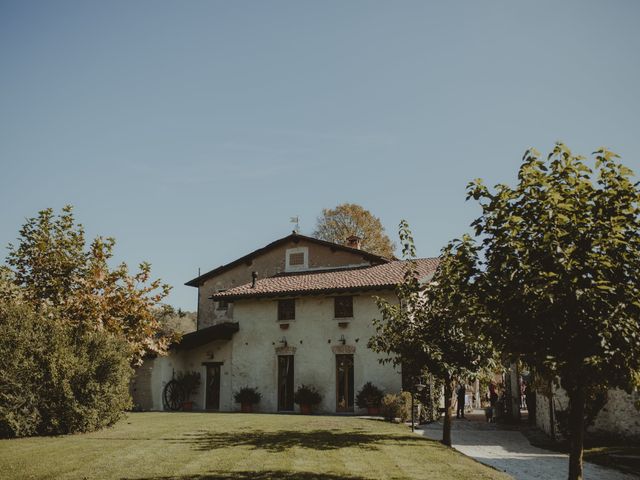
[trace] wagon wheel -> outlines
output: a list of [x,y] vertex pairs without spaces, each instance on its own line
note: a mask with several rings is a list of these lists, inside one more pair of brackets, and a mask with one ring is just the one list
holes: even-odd
[[184,393],[182,388],[178,381],[172,380],[165,385],[163,393],[163,399],[165,407],[172,411],[176,411],[181,408],[184,397]]

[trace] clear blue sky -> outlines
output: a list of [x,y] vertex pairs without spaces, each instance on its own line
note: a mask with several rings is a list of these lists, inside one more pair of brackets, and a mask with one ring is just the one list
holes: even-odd
[[420,256],[435,256],[446,241],[465,232],[479,209],[464,200],[466,182],[481,176],[488,184],[513,181],[522,153],[531,145],[546,153],[559,138],[584,155],[603,144],[622,155],[626,163],[640,174],[640,1],[470,1],[466,2],[354,1],[46,1],[0,0],[0,246],[14,240],[25,218],[44,208],[73,204],[89,235],[110,235],[117,238],[117,259],[129,262],[151,261],[155,274],[175,286],[169,303],[195,310],[196,290],[182,285],[197,274],[234,259],[291,232],[289,217],[300,214],[302,233],[310,233],[321,209],[346,201],[360,203],[380,217],[394,240],[399,219],[406,218],[413,228]]

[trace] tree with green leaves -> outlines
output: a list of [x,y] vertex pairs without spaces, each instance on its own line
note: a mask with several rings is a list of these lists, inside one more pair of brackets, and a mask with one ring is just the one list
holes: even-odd
[[83,432],[95,430],[115,423],[131,405],[129,383],[132,373],[130,362],[130,349],[127,343],[104,330],[81,327],[63,317],[57,308],[41,303],[36,306],[33,302],[26,301],[21,288],[16,286],[7,269],[0,269],[0,437],[15,437]]
[[150,263],[140,263],[139,272],[131,274],[126,264],[122,263],[112,268],[108,264],[113,257],[114,239],[97,237],[87,247],[83,226],[75,222],[71,205],[66,207],[56,216],[51,208],[39,212],[37,217],[30,218],[21,229],[17,244],[9,246],[7,261],[13,285],[20,288],[20,295],[37,309],[54,308],[65,321],[86,329],[103,330],[126,341],[131,349],[130,357],[132,364],[139,364],[146,353],[163,353],[177,336],[163,329],[157,313],[162,307],[160,303],[168,294],[171,287],[157,279],[151,280]]
[[368,210],[357,204],[343,203],[332,209],[324,209],[321,216],[317,220],[313,236],[320,239],[340,244],[344,244],[349,236],[358,236],[361,241],[361,248],[365,251],[389,258],[394,258],[395,245],[386,234],[381,221]]
[[476,297],[475,280],[478,274],[477,265],[477,247],[469,236],[449,243],[442,251],[439,264],[433,278],[428,283],[419,278],[415,263],[415,248],[413,239],[406,221],[400,223],[400,239],[403,246],[403,257],[408,260],[403,280],[395,289],[399,302],[391,302],[381,298],[376,300],[383,319],[374,321],[377,333],[369,340],[369,347],[376,351],[391,355],[391,361],[413,372],[425,370],[444,381],[445,391],[445,413],[442,442],[451,447],[452,398],[456,381],[468,378],[492,364],[494,356],[491,344],[482,334],[478,335],[474,327],[484,314]]
[[583,157],[574,155],[565,145],[558,143],[545,161],[536,150],[527,150],[520,168],[516,186],[498,185],[491,192],[479,179],[468,186],[468,195],[480,202],[482,214],[473,224],[482,244],[483,272],[478,282],[487,315],[483,330],[500,350],[519,357],[538,373],[558,382],[568,395],[570,445],[569,480],[583,479],[582,460],[585,423],[598,400],[610,388],[630,389],[640,381],[640,192],[637,184],[632,181],[632,172],[618,161],[616,155],[604,149],[596,151],[593,170]]

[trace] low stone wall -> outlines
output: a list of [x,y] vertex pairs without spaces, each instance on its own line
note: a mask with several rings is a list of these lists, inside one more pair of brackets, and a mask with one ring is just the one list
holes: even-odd
[[637,404],[640,400],[640,392],[637,390],[629,394],[621,390],[610,390],[608,394],[608,399],[607,403],[599,413],[593,426],[589,427],[589,432],[596,434],[614,434],[621,437],[640,440],[640,411],[637,407]]
[[[599,436],[615,437],[635,440],[640,440],[640,411],[637,406],[640,401],[640,392],[636,390],[630,394],[618,389],[609,390],[607,403],[599,413],[593,425],[587,429],[588,435]],[[550,436],[552,432],[549,398],[537,392],[536,401],[536,425]],[[558,410],[568,408],[568,399],[563,389],[554,389],[554,409]],[[556,437],[560,435],[557,428],[555,428]]]

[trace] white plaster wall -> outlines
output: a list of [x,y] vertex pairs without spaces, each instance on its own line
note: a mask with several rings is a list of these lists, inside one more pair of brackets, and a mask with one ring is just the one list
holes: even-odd
[[[256,409],[266,412],[277,412],[277,357],[276,348],[281,347],[280,339],[285,336],[289,347],[295,347],[294,362],[294,389],[303,383],[315,386],[323,394],[323,401],[315,410],[321,412],[336,412],[335,355],[331,347],[341,346],[340,337],[344,335],[347,347],[355,347],[354,358],[354,395],[368,380],[386,392],[399,392],[401,388],[401,371],[389,363],[382,365],[378,361],[381,356],[367,348],[367,341],[376,332],[371,321],[380,315],[371,295],[358,295],[353,298],[354,315],[345,329],[337,325],[341,320],[334,319],[334,297],[302,297],[296,299],[296,320],[287,322],[277,322],[277,301],[272,299],[236,301],[234,316],[241,326],[231,341],[216,341],[188,351],[174,350],[166,357],[159,357],[154,360],[151,377],[151,386],[154,410],[163,410],[162,393],[165,385],[180,371],[199,371],[201,375],[201,387],[193,397],[194,409],[203,409],[205,404],[206,362],[222,362],[221,373],[220,411],[237,411],[241,407],[233,402],[233,394],[244,386],[256,387],[262,393],[262,400]],[[389,293],[380,295],[390,300],[395,297]],[[281,323],[288,323],[288,330],[281,329]]]
[[[276,348],[281,346],[280,339],[285,336],[289,347],[295,347],[294,362],[294,388],[302,384],[312,384],[322,392],[323,400],[316,410],[323,412],[336,412],[335,355],[331,347],[340,345],[339,338],[344,335],[347,346],[355,347],[354,358],[354,394],[369,380],[387,392],[398,392],[401,387],[401,372],[389,364],[381,365],[378,361],[380,356],[367,348],[367,342],[375,332],[372,321],[379,313],[371,295],[354,295],[354,317],[346,328],[339,327],[338,320],[334,319],[334,303],[332,297],[302,297],[296,299],[296,320],[288,322],[277,322],[277,301],[272,299],[236,301],[234,316],[241,326],[233,338],[232,388],[234,392],[244,386],[257,387],[262,394],[262,400],[259,406],[260,411],[277,411],[277,357]],[[282,330],[279,323],[289,323],[288,329]]]
[[154,360],[151,379],[151,388],[153,400],[153,410],[164,410],[162,395],[165,385],[180,372],[193,371],[201,372],[201,387],[189,399],[194,402],[193,408],[197,410],[204,409],[205,400],[206,367],[203,362],[221,362],[221,387],[220,410],[228,410],[232,408],[230,395],[223,395],[231,390],[232,341],[215,341],[191,350],[172,350],[167,356],[158,357]]
[[157,357],[154,361],[151,378],[152,406],[153,410],[164,410],[163,406],[162,395],[164,387],[172,378],[172,372],[176,373],[182,369],[182,357],[174,351],[173,351],[166,356]]

